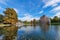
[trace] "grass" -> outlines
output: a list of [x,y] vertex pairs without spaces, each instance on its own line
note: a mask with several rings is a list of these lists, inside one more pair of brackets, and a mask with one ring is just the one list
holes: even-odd
[[7,24],[0,24],[0,27],[6,26],[10,26]]

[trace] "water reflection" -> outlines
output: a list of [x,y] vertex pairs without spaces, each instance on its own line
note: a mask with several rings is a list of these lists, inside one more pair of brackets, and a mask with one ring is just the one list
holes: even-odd
[[0,40],[60,40],[60,25],[54,25],[48,26],[50,25],[45,25],[43,26],[24,26],[17,28],[19,27],[14,26],[8,27],[0,28]]
[[17,29],[19,29],[15,26],[11,26],[9,27],[4,27],[3,30],[3,35],[4,35],[2,40],[14,40],[15,39],[16,40],[17,33]]
[[50,25],[42,25],[44,26],[40,26],[41,30],[45,32],[49,31],[49,29]]
[[[57,40],[58,38],[57,39],[58,33],[58,26],[50,25],[52,26],[46,25],[42,26],[30,26],[22,27],[19,29],[18,30],[18,39],[16,40]],[[59,35],[59,37],[60,37],[60,36]]]

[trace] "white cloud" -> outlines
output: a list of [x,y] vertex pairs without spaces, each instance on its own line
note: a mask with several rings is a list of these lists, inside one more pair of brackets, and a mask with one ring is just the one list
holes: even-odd
[[58,13],[54,13],[56,14],[51,17],[53,19],[55,16],[60,17],[60,12],[56,12]]
[[52,7],[54,7],[58,5],[59,4],[56,4],[52,5]]
[[44,8],[50,6],[54,6],[52,5],[56,4],[60,2],[60,0],[48,0],[50,1],[45,2],[47,1],[43,2],[46,4],[42,7]]
[[54,15],[49,18],[53,19],[55,15]]
[[30,21],[32,17],[30,14],[22,14],[25,16],[21,18],[18,18],[23,21],[26,21],[24,20]]
[[54,15],[53,16],[53,17],[50,18],[54,18],[55,15],[56,16],[60,17],[60,6],[58,6],[54,8],[49,12],[52,12],[56,14]]
[[60,12],[59,12],[54,15],[55,16],[56,16],[60,17]]
[[43,10],[39,12],[39,14],[43,13]]
[[13,9],[18,13],[19,13],[18,9],[14,8]]
[[17,18],[23,21],[30,21],[34,19],[38,20],[39,18],[31,16],[33,15],[28,14],[24,14],[24,17],[20,18]]
[[54,8],[49,12],[55,12],[60,11],[60,6],[58,6]]
[[2,6],[1,8],[0,6],[0,10],[3,10]]
[[0,0],[1,5],[2,4],[7,5],[8,0]]
[[46,3],[47,2],[52,1],[50,0],[42,0],[42,2]]
[[0,6],[0,14],[4,15],[3,12],[5,9],[4,8]]

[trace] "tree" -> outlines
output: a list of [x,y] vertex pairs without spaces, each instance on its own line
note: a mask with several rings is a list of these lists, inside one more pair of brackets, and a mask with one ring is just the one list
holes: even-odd
[[18,20],[16,11],[12,8],[6,8],[6,10],[4,12],[5,16],[4,19],[4,23],[16,24]]
[[59,17],[59,21],[60,23],[60,19]]
[[23,22],[26,26],[28,23],[27,21],[23,21]]
[[56,16],[54,18],[54,20],[58,21],[56,20],[60,19]]
[[0,14],[0,23],[4,22],[3,21],[3,18],[4,16]]
[[18,20],[18,22],[23,22],[20,20]]
[[33,24],[33,21],[31,19],[30,23],[32,27]]
[[36,25],[36,19],[33,19],[33,25]]
[[60,19],[56,16],[53,18],[54,22],[58,22],[59,20]]

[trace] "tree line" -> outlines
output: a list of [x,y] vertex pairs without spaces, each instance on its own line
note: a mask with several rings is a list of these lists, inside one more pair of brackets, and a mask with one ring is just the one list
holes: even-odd
[[[58,16],[54,16],[54,18],[48,18],[50,19],[50,23],[53,24],[60,24],[60,18]],[[28,24],[35,25],[39,25],[40,23],[40,19],[38,20],[34,19],[28,22],[29,21],[23,21],[24,24]],[[20,21],[21,21],[21,20],[20,19]]]
[[60,18],[58,16],[54,16],[53,20],[51,17],[50,19],[52,24],[60,24]]

